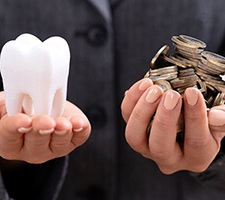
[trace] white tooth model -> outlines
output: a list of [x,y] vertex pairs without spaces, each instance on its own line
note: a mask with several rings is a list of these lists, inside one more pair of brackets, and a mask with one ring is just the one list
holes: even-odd
[[23,111],[30,116],[42,114],[46,114],[55,117],[60,116],[63,112],[67,91],[67,81],[69,72],[70,58],[70,51],[67,42],[62,38],[57,36],[51,37],[44,41],[43,42],[31,34],[25,33],[16,38],[16,40],[12,40],[8,42],[3,46],[0,57],[0,69],[3,81],[5,99],[6,107],[8,115],[12,115]]

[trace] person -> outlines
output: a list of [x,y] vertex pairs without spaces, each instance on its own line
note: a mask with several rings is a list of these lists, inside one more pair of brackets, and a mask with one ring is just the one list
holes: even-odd
[[[220,54],[224,54],[224,4],[223,0],[213,1],[186,1],[139,0],[85,0],[43,1],[25,0],[22,2],[0,1],[0,20],[1,24],[0,39],[1,46],[10,39],[14,39],[22,33],[27,32],[34,34],[43,40],[53,35],[58,35],[64,37],[70,45],[72,58],[68,86],[68,101],[70,113],[63,116],[63,121],[79,114],[84,124],[74,125],[77,120],[67,121],[69,127],[62,127],[70,136],[74,135],[74,142],[81,137],[80,147],[73,151],[75,146],[62,152],[43,158],[43,154],[32,153],[32,157],[20,157],[21,161],[13,161],[16,157],[7,158],[8,154],[1,160],[2,188],[2,198],[27,199],[65,199],[103,200],[173,199],[223,199],[225,195],[224,181],[225,177],[223,148],[220,144],[224,131],[224,107],[213,108],[207,115],[204,105],[204,100],[200,93],[193,88],[186,91],[184,103],[186,110],[185,123],[186,127],[184,144],[190,145],[184,150],[177,146],[175,139],[175,124],[181,105],[180,95],[172,91],[164,92],[150,81],[142,78],[149,67],[149,60],[162,45],[171,43],[170,39],[172,35],[184,34],[199,38],[208,44],[207,48]],[[24,119],[28,124],[19,123],[14,126],[6,124],[14,124],[14,119],[3,117],[1,121],[1,127],[11,128],[15,131],[22,127],[22,134],[29,127],[31,119],[21,113],[17,119]],[[50,121],[51,125],[46,127],[34,122],[34,131],[26,133],[37,144],[35,137],[42,140],[42,135],[35,134],[41,130],[48,130],[54,127],[58,127],[56,121],[45,116],[38,116]],[[155,110],[156,114],[149,139],[146,134],[146,128]],[[92,128],[92,132],[89,138],[90,126],[83,113],[89,118]],[[68,157],[56,158],[69,153],[69,165],[66,171]],[[70,130],[83,128],[76,139],[77,133]],[[66,172],[66,178],[59,196],[58,194]],[[8,133],[2,129],[3,136],[8,137]],[[76,109],[70,102],[78,106],[82,111]],[[0,145],[5,146],[3,139]],[[41,149],[37,148],[37,152],[41,153]],[[124,137],[125,124],[127,129]],[[16,141],[10,134],[11,140]]]

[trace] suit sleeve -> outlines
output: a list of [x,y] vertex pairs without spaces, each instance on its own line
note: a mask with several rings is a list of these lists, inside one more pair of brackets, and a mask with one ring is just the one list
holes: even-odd
[[221,143],[221,147],[220,151],[214,160],[208,168],[208,169],[203,172],[199,173],[190,172],[191,176],[201,183],[202,184],[208,187],[213,188],[216,190],[225,191],[225,139],[223,139]]
[[47,162],[42,164],[29,164],[24,162],[16,161],[11,161],[5,160],[1,158],[0,163],[1,171],[3,180],[3,184],[7,191],[10,198],[18,200],[32,199],[33,200],[56,200],[60,191],[65,178],[67,168],[68,164],[68,156],[60,158],[58,158]]

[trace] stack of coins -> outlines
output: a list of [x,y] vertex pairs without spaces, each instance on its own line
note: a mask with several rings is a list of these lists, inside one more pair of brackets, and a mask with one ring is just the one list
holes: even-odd
[[[225,74],[225,57],[219,55],[205,50],[206,44],[202,41],[192,37],[184,35],[177,36],[173,36],[171,39],[174,47],[175,53],[169,56],[169,46],[165,45],[161,48],[159,50],[153,58],[150,63],[150,67],[149,71],[145,75],[145,77],[149,77],[154,83],[161,86],[164,91],[171,89],[175,90],[183,96],[185,90],[189,87],[194,87],[199,89],[202,93],[205,99],[206,105],[208,109],[214,106],[220,105],[224,104],[224,93],[222,92],[222,88],[225,88],[225,83],[221,77],[221,76]],[[184,127],[182,113],[180,119],[178,123],[178,132],[182,131]]]
[[[225,83],[222,79],[221,75],[224,75],[225,69],[225,58],[217,54],[207,51],[203,51],[202,54],[201,60],[198,65],[198,68],[196,69],[196,73],[206,84],[208,93],[205,96],[206,102],[208,107],[212,107],[218,105],[224,104],[224,99],[223,101],[224,93],[220,91],[222,90],[220,89],[225,88]],[[213,100],[212,96],[213,97],[215,98]]]

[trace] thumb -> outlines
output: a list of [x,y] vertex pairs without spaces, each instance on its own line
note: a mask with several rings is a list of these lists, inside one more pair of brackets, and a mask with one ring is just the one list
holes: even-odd
[[215,138],[217,140],[220,142],[225,135],[225,105],[220,105],[222,106],[217,106],[210,109],[208,115],[208,120],[210,129],[212,134]]

